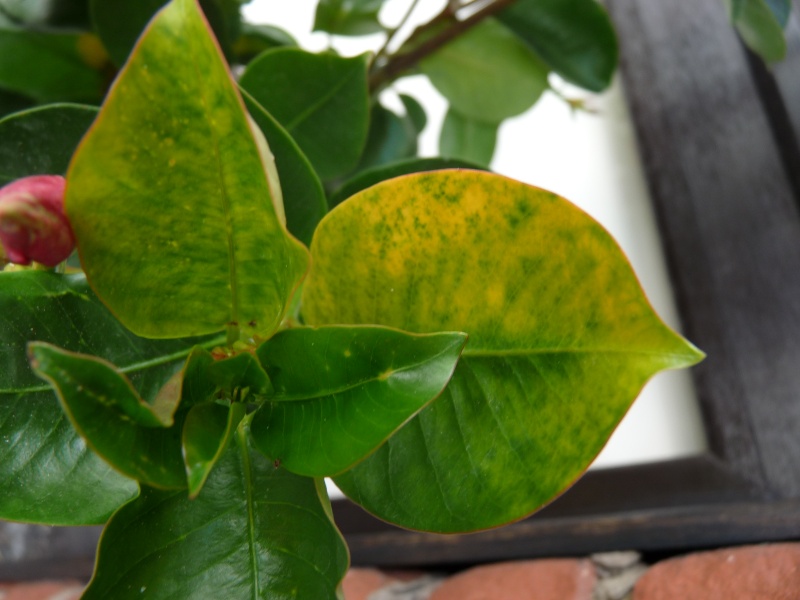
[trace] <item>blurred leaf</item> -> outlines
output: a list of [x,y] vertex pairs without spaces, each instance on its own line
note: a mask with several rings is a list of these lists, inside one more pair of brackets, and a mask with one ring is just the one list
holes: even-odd
[[384,27],[379,23],[378,16],[384,0],[320,0],[316,10],[313,31],[323,31],[334,34],[353,36],[366,35],[384,31]]
[[427,116],[423,107],[414,97],[404,94],[399,94],[399,97],[405,108],[407,116],[410,120],[416,130],[417,134],[421,133],[427,124]]
[[493,157],[497,139],[498,125],[481,121],[460,115],[456,110],[450,108],[445,117],[440,135],[439,146],[440,153],[443,157],[468,161],[475,163],[487,169]]
[[468,169],[483,169],[480,165],[465,161],[441,158],[413,158],[379,166],[360,172],[354,177],[346,182],[329,196],[329,204],[332,208],[358,192],[382,181],[407,174],[421,172],[445,169],[463,168]]
[[519,0],[498,14],[498,19],[511,30],[528,43],[549,68],[568,81],[591,91],[599,92],[608,87],[617,65],[618,47],[613,25],[604,7],[595,0]]
[[494,19],[486,19],[420,62],[419,67],[435,87],[449,102],[452,107],[464,116],[498,123],[507,118],[522,113],[533,105],[548,87],[547,75],[548,70],[526,45],[510,31]]
[[442,391],[451,377],[467,337],[459,333],[443,333],[421,336],[390,329],[373,327],[326,327],[321,329],[301,328],[281,331],[258,348],[258,356],[273,381],[275,395],[254,415],[251,430],[255,446],[269,457],[294,473],[315,477],[331,476],[345,470],[369,454]]
[[32,109],[0,119],[0,186],[19,178],[39,174],[65,174],[70,160],[78,144],[97,114],[97,108],[74,104],[57,104]]
[[82,275],[65,276],[38,271],[0,273],[0,431],[0,508],[0,517],[12,520],[68,525],[104,523],[114,510],[137,493],[137,483],[119,475],[87,447],[60,408],[56,396],[33,372],[28,364],[25,348],[29,340],[41,340],[78,352],[100,355],[118,365],[146,398],[152,398],[180,366],[194,344],[193,340],[152,341],[137,337],[124,328],[94,296]]
[[367,84],[367,55],[344,59],[331,53],[315,55],[296,48],[280,48],[263,54],[251,62],[240,79],[240,85],[279,122],[294,139],[315,168],[321,179],[329,179],[354,169],[366,142],[369,119],[369,98]]
[[415,156],[417,152],[417,137],[418,133],[411,119],[407,116],[401,117],[377,102],[370,111],[370,123],[367,141],[361,158],[355,172],[357,173],[367,169],[399,160]]
[[152,406],[142,400],[128,380],[110,363],[87,355],[67,352],[49,344],[35,342],[30,345],[31,363],[35,371],[56,389],[63,408],[76,428],[92,448],[118,471],[145,484],[162,488],[186,488],[186,477],[181,452],[181,422],[173,423],[173,416],[180,400],[179,394],[167,399],[158,406]]
[[348,554],[343,539],[326,512],[327,498],[322,483],[278,469],[258,452],[249,448],[242,426],[195,500],[189,500],[184,492],[171,493],[144,488],[140,497],[123,507],[111,520],[102,537],[95,574],[82,599],[87,600],[107,600],[190,598],[286,598],[336,600],[337,590],[348,566]]
[[35,101],[27,96],[14,92],[4,90],[0,87],[0,119],[1,119],[10,114],[27,109],[35,105]]
[[288,230],[304,244],[309,245],[315,228],[327,211],[327,206],[323,187],[311,164],[292,138],[276,120],[244,90],[242,92],[246,107],[268,141],[274,156],[283,191],[284,205]]
[[703,355],[661,322],[648,303],[623,253],[604,229],[576,207],[553,194],[494,174],[476,171],[438,171],[391,179],[359,193],[330,213],[320,224],[312,245],[313,268],[303,290],[303,314],[307,324],[378,324],[413,332],[464,331],[470,338],[445,392],[364,461],[335,480],[350,498],[382,518],[410,528],[447,532],[484,529],[522,518],[551,500],[579,477],[598,453],[646,381],[658,370],[692,365]]
[[765,61],[771,63],[780,61],[785,57],[787,48],[782,23],[787,21],[790,6],[786,6],[787,2],[763,0],[724,0],[731,20],[747,46]]
[[195,406],[188,412],[183,426],[182,441],[183,453],[186,470],[190,499],[196,498],[213,469],[226,449],[245,413],[246,407],[243,403],[235,402],[229,406],[213,403],[202,404]]
[[[123,65],[139,37],[157,11],[167,4],[167,0],[89,0],[92,20],[95,29],[117,67]],[[226,56],[232,56],[232,45],[238,37],[240,24],[239,8],[240,3],[235,0],[198,0],[204,14]]]
[[20,93],[30,97],[41,103],[62,101],[97,102],[102,99],[107,82],[102,72],[106,65],[107,57],[97,37],[92,34],[56,31],[36,31],[7,26],[0,28],[0,76],[0,86],[9,91]]
[[127,327],[141,335],[164,338],[215,332],[227,327],[241,330],[242,337],[271,334],[281,321],[290,299],[308,267],[308,251],[287,233],[273,204],[278,196],[268,179],[251,124],[225,64],[194,0],[174,0],[154,19],[108,97],[98,117],[73,158],[68,175],[66,210],[72,223],[84,269],[93,288]]
[[238,61],[244,64],[249,62],[258,55],[267,50],[282,47],[288,47],[298,46],[297,41],[287,32],[280,28],[271,25],[242,22],[240,35],[234,44],[233,51]]

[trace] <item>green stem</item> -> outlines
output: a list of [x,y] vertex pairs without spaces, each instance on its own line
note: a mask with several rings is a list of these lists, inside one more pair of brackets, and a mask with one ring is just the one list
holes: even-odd
[[413,0],[408,9],[397,26],[387,32],[387,38],[383,45],[376,54],[373,60],[373,65],[387,54],[389,45],[393,40],[395,36],[405,25],[418,4],[420,0]]
[[407,45],[439,25],[443,21],[451,20],[453,24],[411,50],[393,55],[383,64],[377,66],[370,75],[369,82],[370,92],[374,94],[405,72],[414,67],[422,60],[485,19],[512,5],[517,0],[494,0],[468,17],[459,21],[452,12],[449,2],[442,12],[426,24],[418,28],[403,45]]

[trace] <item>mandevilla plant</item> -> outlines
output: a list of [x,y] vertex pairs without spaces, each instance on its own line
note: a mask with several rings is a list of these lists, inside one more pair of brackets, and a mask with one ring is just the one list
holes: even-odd
[[[578,478],[598,453],[646,381],[660,370],[694,365],[703,354],[658,319],[619,247],[603,228],[569,202],[549,192],[502,177],[449,159],[413,159],[425,109],[406,96],[404,118],[380,106],[377,92],[413,68],[427,73],[452,103],[442,144],[488,130],[536,101],[552,71],[589,89],[603,89],[612,73],[616,50],[606,16],[593,0],[499,2],[462,20],[449,8],[394,50],[351,58],[300,51],[281,30],[248,28],[237,19],[237,0],[97,1],[89,3],[95,30],[30,41],[29,30],[15,23],[5,41],[37,52],[57,42],[82,57],[65,78],[46,68],[25,88],[22,75],[0,60],[0,85],[40,103],[79,97],[100,81],[75,75],[112,72],[114,80],[99,109],[85,104],[47,104],[0,119],[0,201],[0,235],[10,267],[0,274],[0,514],[8,520],[64,525],[105,524],[94,576],[83,598],[339,598],[349,552],[334,522],[323,478],[331,477],[352,500],[379,517],[408,528],[445,533],[475,531],[522,519],[553,499]],[[318,3],[317,28],[354,35],[375,30],[380,2],[327,2]],[[451,66],[461,57],[509,47],[508,62],[492,64],[491,94],[470,94],[481,73]],[[562,48],[566,5],[585,17],[576,26],[590,51]],[[74,238],[80,260],[45,268],[64,259]],[[503,77],[519,78],[520,85],[504,93]],[[128,26],[143,26],[157,10],[136,42]],[[248,64],[237,82],[228,65]]]

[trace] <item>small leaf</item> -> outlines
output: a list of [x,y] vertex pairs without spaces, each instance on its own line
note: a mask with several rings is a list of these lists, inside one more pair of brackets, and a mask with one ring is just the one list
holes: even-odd
[[76,428],[95,451],[121,473],[152,486],[167,488],[181,488],[187,485],[181,457],[180,423],[172,424],[172,418],[180,397],[167,398],[161,406],[151,406],[144,402],[127,379],[110,364],[94,357],[67,352],[49,344],[34,341],[29,347],[33,369],[56,389],[63,408]]
[[29,96],[42,103],[63,101],[94,102],[102,99],[106,82],[101,72],[105,65],[107,57],[98,39],[93,34],[55,31],[35,31],[15,27],[0,27],[0,56],[5,57],[0,63],[0,87]]
[[66,174],[68,165],[73,153],[97,114],[97,108],[74,104],[57,104],[28,110],[12,115],[0,120],[0,186],[20,178],[40,174]]
[[124,324],[139,335],[164,338],[238,329],[244,338],[254,335],[269,336],[281,322],[291,296],[306,272],[308,260],[307,250],[286,232],[273,205],[275,197],[254,134],[227,67],[194,0],[174,0],[154,17],[101,109],[100,115],[79,147],[68,172],[66,210],[74,229],[81,260],[92,287]]
[[406,109],[406,113],[418,134],[421,133],[427,124],[427,116],[423,107],[414,97],[404,94],[399,94],[400,99]]
[[591,91],[599,92],[607,88],[616,69],[618,52],[616,35],[611,21],[604,7],[595,0],[519,0],[498,14],[498,19],[527,43],[545,63],[548,67],[568,81]]
[[547,503],[574,481],[596,456],[647,380],[659,370],[691,365],[703,355],[665,325],[653,311],[623,253],[606,231],[583,212],[554,194],[492,174],[474,171],[442,171],[404,176],[366,189],[332,211],[320,224],[312,246],[313,266],[303,294],[303,315],[307,324],[378,324],[414,332],[463,331],[471,336],[446,391],[369,457],[335,480],[348,496],[382,518],[410,528],[447,532],[488,528],[522,518]]
[[766,62],[778,62],[785,57],[787,48],[783,27],[788,18],[789,8],[784,2],[777,0],[725,0],[731,20],[747,46],[762,57]]
[[456,111],[465,116],[496,123],[521,113],[531,107],[548,87],[547,75],[548,70],[523,42],[497,21],[491,18],[483,21],[421,62],[420,69]]
[[326,511],[327,495],[313,479],[296,476],[283,469],[277,469],[259,453],[248,447],[245,430],[242,426],[212,472],[199,496],[190,501],[184,492],[173,493],[144,488],[140,497],[125,506],[113,516],[102,537],[94,576],[83,596],[84,600],[107,599],[124,600],[146,598],[156,600],[171,598],[284,598],[336,600],[337,592],[348,565],[348,553],[343,540]]
[[266,394],[271,388],[270,381],[267,374],[253,355],[246,352],[212,363],[208,368],[208,375],[210,380],[221,389],[230,393],[236,388],[249,388],[252,393],[260,395]]
[[468,169],[482,169],[480,165],[464,161],[441,158],[414,158],[378,166],[361,172],[351,179],[347,181],[330,196],[328,202],[332,208],[358,192],[382,181],[406,174],[445,169],[463,168]]
[[355,168],[366,141],[369,118],[369,97],[367,83],[367,54],[351,58],[342,58],[332,53],[312,54],[296,48],[281,48],[266,52],[251,62],[240,79],[240,85],[279,122],[294,139],[323,180],[333,178]]
[[241,34],[235,42],[233,48],[234,53],[239,62],[246,64],[263,52],[275,48],[291,46],[298,46],[297,42],[289,33],[282,29],[271,25],[241,22]]
[[216,464],[222,455],[245,414],[246,406],[238,401],[228,406],[212,403],[198,405],[189,410],[183,425],[182,440],[183,453],[186,470],[190,499],[196,498]]
[[345,470],[373,451],[408,420],[439,394],[450,379],[467,337],[459,333],[442,333],[420,336],[385,328],[365,327],[326,327],[318,329],[306,328],[283,330],[258,348],[258,356],[273,381],[276,395],[255,414],[251,431],[256,447],[289,470],[298,474],[316,477],[330,476]]
[[55,394],[34,373],[27,362],[26,345],[29,340],[42,340],[77,352],[100,355],[120,366],[145,398],[153,398],[179,367],[197,340],[154,341],[136,337],[121,325],[92,293],[82,274],[65,276],[39,271],[0,273],[0,441],[0,518],[49,524],[80,525],[105,523],[112,512],[138,492],[137,482],[120,475],[88,448],[61,409]]
[[316,10],[313,31],[323,31],[334,34],[353,36],[366,35],[384,31],[384,27],[379,22],[378,15],[385,0],[320,0]]
[[498,125],[463,116],[450,107],[445,117],[440,135],[440,155],[448,158],[469,161],[488,168],[494,154],[497,138]]
[[275,157],[275,161],[282,185],[287,225],[288,230],[304,244],[309,245],[315,228],[327,211],[327,206],[323,187],[311,164],[291,137],[281,125],[260,105],[246,91],[242,90],[246,107],[268,141]]
[[399,160],[415,156],[417,152],[417,137],[418,133],[411,119],[407,116],[401,117],[376,102],[370,113],[370,124],[367,142],[360,160],[355,170],[357,172]]

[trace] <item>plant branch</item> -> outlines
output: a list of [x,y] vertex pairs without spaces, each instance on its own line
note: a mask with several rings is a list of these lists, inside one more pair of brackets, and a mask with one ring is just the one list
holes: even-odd
[[494,15],[512,4],[517,0],[495,0],[463,20],[457,20],[455,16],[450,9],[450,4],[435,18],[415,31],[406,43],[407,44],[444,20],[453,19],[453,24],[409,51],[391,56],[383,65],[379,65],[370,75],[369,84],[370,92],[374,93],[413,67],[420,61],[470,29],[488,17]]
[[374,62],[380,60],[380,58],[387,54],[389,45],[393,40],[395,36],[399,31],[405,25],[419,3],[419,0],[413,0],[408,9],[397,26],[387,32],[387,39],[375,56]]

